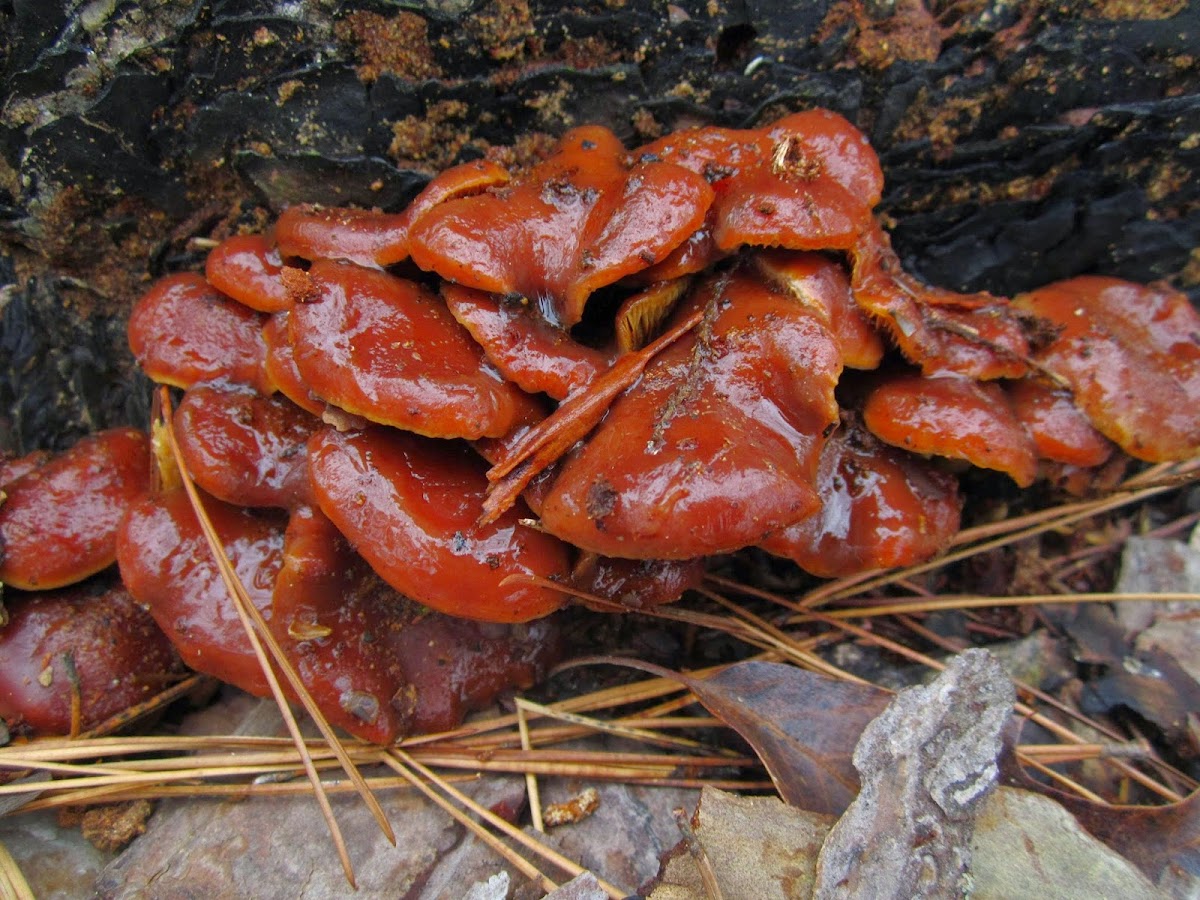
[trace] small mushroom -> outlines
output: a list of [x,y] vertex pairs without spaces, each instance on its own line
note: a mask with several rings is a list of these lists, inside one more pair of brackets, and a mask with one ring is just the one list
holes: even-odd
[[461,617],[498,622],[520,622],[544,616],[560,607],[565,598],[551,588],[503,585],[510,574],[561,580],[567,573],[567,549],[558,539],[520,523],[528,513],[521,503],[488,525],[477,525],[487,485],[484,462],[466,445],[433,440],[404,432],[375,427],[364,431],[340,433],[329,427],[317,432],[309,442],[310,473],[319,506],[379,575],[401,593],[436,610]]
[[[117,555],[122,580],[133,597],[146,607],[191,669],[209,674],[259,696],[270,696],[270,690],[184,489],[178,488],[165,493],[147,496],[133,505],[121,524],[117,540]],[[206,496],[203,502],[227,555],[254,606],[270,621],[272,592],[283,558],[285,516],[277,512],[264,513],[233,506]]]
[[458,284],[500,295],[518,294],[538,304],[548,319],[566,328],[578,323],[590,293],[659,262],[695,231],[703,221],[713,193],[704,179],[679,166],[653,161],[625,165],[625,148],[608,129],[592,126],[575,129],[563,136],[551,157],[507,187],[440,203],[414,221],[409,233],[409,250],[416,265]]
[[1069,386],[1075,403],[1099,431],[1132,457],[1153,462],[1188,459],[1200,453],[1200,316],[1184,294],[1166,287],[1144,286],[1108,277],[1082,276],[1025,293],[1014,300],[1014,306],[1048,324],[1055,334],[1034,356],[1038,363]]
[[115,560],[115,543],[118,524],[128,507],[150,487],[150,450],[147,435],[137,429],[119,428],[84,437],[70,449],[4,485],[7,498],[0,506],[0,581],[10,587],[28,590],[45,590],[75,583],[112,565]]
[[234,235],[221,242],[207,255],[205,276],[209,284],[227,296],[257,311],[271,313],[289,308],[293,302],[282,279],[283,263],[271,237],[266,234]]
[[[702,558],[679,560],[639,559],[622,559],[583,553],[571,571],[570,586],[581,592],[577,599],[584,606],[606,612],[621,608],[632,611],[649,609],[677,601],[686,591],[700,586],[704,579],[707,561]],[[597,604],[585,595],[599,597],[602,602]]]
[[1052,388],[1031,377],[1004,384],[1009,403],[1015,414],[1033,440],[1040,459],[1086,468],[1102,465],[1112,456],[1113,445],[1093,428],[1086,417],[1075,404],[1069,391]]
[[1029,344],[1023,327],[1008,300],[985,293],[963,294],[926,285],[903,271],[887,235],[874,221],[861,234],[851,253],[853,260],[851,287],[855,302],[890,336],[904,356],[927,374],[951,372],[977,379],[1020,378],[1028,371]]
[[975,466],[1005,472],[1021,487],[1028,487],[1037,475],[1038,459],[1036,447],[1008,404],[1003,389],[996,383],[980,382],[956,374],[943,374],[933,376],[895,375],[877,383],[867,397],[863,411],[863,419],[868,429],[883,442],[916,453],[964,460]]
[[817,482],[822,509],[763,541],[761,546],[770,553],[791,559],[813,575],[826,578],[841,577],[876,569],[910,565],[927,560],[945,548],[958,530],[961,512],[956,480],[918,457],[881,443],[862,427],[855,415],[844,413],[842,426],[830,439],[822,452]]
[[280,256],[311,260],[326,259],[347,260],[366,267],[382,267],[399,262],[407,257],[407,218],[403,213],[387,214],[376,211],[348,208],[327,208],[299,205],[283,210],[275,226],[275,236]]
[[196,385],[187,392],[175,412],[175,428],[181,455],[196,483],[217,498],[241,506],[290,508],[313,503],[308,477],[306,441],[321,425],[321,421],[280,396],[264,397],[247,387],[229,384]]
[[714,203],[716,219],[713,234],[717,248],[728,251],[747,245],[807,250],[848,250],[857,244],[859,234],[873,222],[871,211],[881,197],[883,182],[881,167],[865,136],[844,118],[827,110],[813,110],[788,116],[763,129],[770,149],[745,165],[722,186]]
[[25,595],[9,594],[4,597],[10,620],[0,631],[0,716],[16,734],[67,735],[94,728],[109,718],[152,697],[183,673],[170,642],[140,605],[119,584],[97,585],[91,583],[51,592]]
[[487,188],[502,186],[510,177],[502,167],[487,160],[475,160],[446,170],[433,179],[402,213],[394,213],[348,208],[326,208],[304,205],[290,207],[281,214],[274,228],[279,251],[284,257],[298,257],[312,261],[320,259],[346,260],[367,267],[388,267],[408,258],[408,233],[411,223],[440,202],[480,192]]
[[128,341],[133,354],[142,370],[157,382],[187,389],[196,383],[224,378],[253,386],[266,394],[270,388],[264,369],[266,350],[261,332],[266,316],[224,296],[197,273],[181,273],[160,278],[134,305],[128,323]]
[[275,579],[271,607],[271,628],[317,706],[329,720],[365,740],[385,744],[411,732],[413,711],[404,700],[409,683],[402,660],[392,649],[392,636],[422,618],[422,610],[382,585],[332,524],[317,508],[301,506],[292,511],[284,537],[282,564]]
[[606,354],[575,341],[566,330],[552,324],[518,299],[504,298],[454,284],[444,284],[442,293],[450,312],[482,348],[488,359],[502,375],[529,393],[545,393],[554,399],[561,400],[590,382],[610,364]]
[[264,373],[272,392],[278,392],[302,409],[318,417],[325,413],[326,403],[315,395],[302,377],[296,365],[289,335],[290,311],[284,310],[271,316],[263,326],[263,337],[266,347]]
[[414,282],[351,264],[323,260],[315,262],[309,272],[315,298],[290,310],[288,329],[295,365],[302,379],[317,396],[348,413],[429,436],[475,438],[501,436],[519,422],[541,418],[542,411],[536,400],[502,378],[486,363],[482,351],[436,296]]
[[814,512],[820,503],[813,485],[822,444],[838,418],[833,390],[842,369],[835,342],[816,316],[793,300],[741,271],[709,280],[675,315],[687,317],[696,306],[706,311],[700,327],[664,351],[648,365],[641,379],[614,402],[594,434],[564,460],[541,509],[545,529],[584,550],[613,557],[683,559],[712,555],[759,543],[765,535]]

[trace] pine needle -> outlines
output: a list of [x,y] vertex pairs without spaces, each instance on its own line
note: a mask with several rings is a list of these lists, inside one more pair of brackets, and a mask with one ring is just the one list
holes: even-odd
[[224,551],[223,544],[205,510],[201,499],[180,452],[173,426],[173,418],[169,390],[163,386],[160,395],[167,438],[185,489],[244,629],[288,729],[294,740],[306,772],[313,785],[316,798],[331,834],[348,881],[353,887],[356,883],[347,848],[294,716],[280,685],[272,661],[264,650],[264,643],[295,693],[354,783],[359,786],[362,798],[391,844],[395,845],[395,835],[381,808],[320,711],[274,638],[261,614],[246,592]]
[[35,900],[34,894],[15,860],[1,841],[0,844],[0,899],[9,900]]
[[[476,802],[471,798],[443,780],[435,773],[397,747],[391,755],[399,765],[398,771],[407,766],[433,784],[464,807],[513,840],[575,877],[587,871],[583,867],[532,837]],[[602,879],[596,878],[600,886],[614,900],[621,900],[634,892],[616,887]]]
[[[526,772],[525,779],[529,805],[533,826],[540,834],[545,832],[542,814],[540,796],[536,775],[531,772]],[[528,725],[525,706],[520,698],[516,698],[517,716],[521,747],[522,751],[530,751],[532,747]]]

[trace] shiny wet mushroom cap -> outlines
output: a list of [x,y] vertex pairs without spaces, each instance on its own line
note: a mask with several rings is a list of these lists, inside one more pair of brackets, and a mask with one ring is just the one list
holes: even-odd
[[956,479],[915,455],[883,444],[863,428],[856,416],[848,415],[823,449],[816,487],[823,503],[819,511],[767,538],[760,545],[770,553],[789,558],[813,575],[828,578],[850,575],[869,570],[911,565],[922,562],[944,549],[958,531],[961,505]]
[[536,401],[513,384],[502,379],[487,363],[482,352],[437,297],[413,281],[343,263],[318,260],[308,272],[313,296],[289,311],[288,332],[296,369],[314,394],[350,414],[429,436],[475,438],[501,436],[518,423],[542,416]]
[[205,275],[209,284],[227,296],[257,311],[271,313],[289,308],[293,302],[282,277],[283,263],[270,234],[234,235],[219,243],[206,258]]
[[1054,336],[1034,354],[1037,361],[1070,389],[1074,402],[1100,432],[1133,457],[1149,461],[1185,460],[1200,453],[1200,316],[1184,294],[1166,287],[1150,287],[1098,276],[1081,276],[1021,295],[1014,300],[1014,306],[1046,323]]
[[1003,384],[1010,406],[1034,441],[1039,457],[1054,462],[1083,467],[1100,466],[1111,457],[1114,449],[1113,444],[1096,431],[1075,404],[1069,391],[1054,388],[1031,377]]
[[945,374],[936,376],[895,375],[880,381],[869,393],[862,412],[865,425],[879,440],[914,453],[964,460],[978,467],[1005,472],[1024,488],[1032,483],[1037,473],[1037,452],[1033,442],[1009,406],[1003,391],[997,384],[976,381],[957,375]]
[[517,294],[542,305],[543,313],[554,323],[570,328],[581,319],[586,301],[594,291],[659,262],[701,225],[713,195],[705,179],[679,166],[652,160],[626,165],[626,150],[609,130],[590,125],[570,131],[559,142],[552,156],[509,186],[477,195],[445,201],[418,218],[409,231],[409,250],[415,264],[452,282],[501,295]]
[[557,539],[520,523],[529,514],[520,504],[489,525],[477,525],[486,491],[485,464],[468,446],[383,428],[341,433],[326,427],[309,440],[309,455],[313,485],[321,509],[381,577],[406,596],[439,611],[466,618],[500,622],[523,622],[557,610],[566,598],[551,588],[503,584],[509,575],[559,579],[567,575],[567,547]]
[[111,429],[84,438],[69,449],[3,485],[4,500],[0,504],[0,582],[11,587],[28,590],[46,590],[79,582],[115,563],[117,527],[127,508],[150,487],[150,451],[148,437],[138,429]]
[[243,386],[228,384],[198,385],[187,391],[175,412],[175,429],[183,462],[198,485],[217,498],[244,506],[289,508],[313,503],[308,478],[306,443],[322,422],[281,396],[264,397]]
[[202,382],[225,378],[269,392],[270,386],[264,371],[266,349],[261,332],[266,316],[225,296],[198,274],[182,273],[161,278],[136,302],[130,314],[127,333],[130,347],[141,369],[156,382],[183,388]]
[[813,485],[821,446],[838,418],[833,390],[842,369],[835,341],[813,313],[749,275],[740,273],[711,279],[677,314],[686,315],[693,303],[707,310],[700,326],[652,361],[640,380],[614,403],[591,437],[566,458],[542,505],[542,523],[548,531],[579,547],[609,557],[683,559],[725,552],[758,543],[765,535],[811,513],[820,505]]
[[15,734],[67,735],[94,728],[108,718],[150,698],[185,674],[174,651],[151,617],[120,584],[88,584],[37,594],[6,594],[5,599],[9,620],[0,631],[0,717]]

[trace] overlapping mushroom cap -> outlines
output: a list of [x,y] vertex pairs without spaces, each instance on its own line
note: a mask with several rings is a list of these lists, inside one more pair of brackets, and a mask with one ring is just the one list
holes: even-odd
[[[258,663],[187,496],[181,487],[169,492],[146,497],[132,506],[124,519],[117,540],[117,557],[123,582],[136,599],[146,606],[176,647],[187,665],[261,696],[269,695],[269,686]],[[282,563],[284,516],[279,513],[260,513],[207,498],[205,506],[227,555],[252,602],[269,621],[273,583]]]
[[756,270],[771,284],[787,292],[798,301],[818,314],[837,340],[844,367],[858,369],[875,369],[881,364],[886,348],[883,338],[873,325],[869,317],[854,301],[850,288],[849,277],[843,268],[826,256],[810,252],[798,253],[772,251],[757,254],[754,259]]
[[605,353],[574,340],[567,331],[542,318],[527,302],[516,301],[457,285],[443,285],[442,294],[450,311],[483,349],[489,360],[503,376],[530,393],[544,393],[556,400],[561,400],[589,383],[610,364]]
[[182,273],[161,278],[137,301],[131,312],[127,330],[130,347],[141,369],[157,382],[185,388],[204,381],[226,378],[269,392],[270,386],[264,371],[266,349],[262,334],[264,315],[228,298],[196,273]]
[[306,441],[320,426],[320,421],[280,396],[265,397],[243,386],[215,383],[193,387],[185,395],[175,413],[175,428],[182,459],[198,485],[217,498],[244,506],[290,508],[312,503],[307,464]]
[[[488,702],[506,686],[531,684],[558,653],[553,625],[540,625],[520,631],[493,624],[452,620],[429,613],[387,588],[354,554],[342,536],[320,512],[300,506],[287,520],[277,514],[264,515],[205,498],[204,506],[252,603],[257,607],[308,692],[329,721],[366,740],[386,744],[414,730],[446,729],[458,723],[467,710]],[[121,574],[131,592],[150,612],[190,666],[263,697],[270,691],[186,496],[178,490],[142,501],[131,510],[120,536]]]
[[147,490],[150,482],[150,449],[146,434],[135,429],[119,428],[88,436],[63,453],[20,472],[18,476],[0,485],[0,583],[25,590],[44,590],[74,584],[110,566],[115,560],[116,530],[127,506]]
[[904,272],[887,235],[875,222],[862,233],[852,252],[853,262],[851,287],[856,303],[879,324],[909,361],[921,367],[925,374],[951,372],[975,379],[1019,378],[1028,371],[1029,346],[1024,327],[1006,299],[984,293],[963,294],[926,285]]
[[761,546],[771,553],[792,559],[808,572],[821,577],[837,577],[877,569],[911,565],[926,560],[945,548],[958,530],[961,509],[955,479],[917,457],[881,443],[865,430],[854,415],[848,415],[822,451],[817,486],[822,503],[820,510],[764,540]]
[[408,255],[408,233],[412,224],[431,208],[447,200],[478,193],[507,183],[510,174],[497,164],[484,160],[477,160],[447,169],[433,179],[402,213],[391,213],[342,207],[326,208],[298,205],[284,210],[275,226],[275,237],[280,255],[314,261],[320,259],[346,260],[367,267],[385,267],[403,261]]
[[94,728],[108,718],[149,699],[182,672],[178,657],[152,619],[120,584],[93,585],[89,584],[43,593],[4,597],[9,619],[0,632],[0,717],[13,733],[74,734]]
[[408,234],[410,256],[417,265],[457,284],[503,295],[518,294],[538,304],[549,321],[569,328],[579,321],[590,293],[660,261],[701,225],[713,194],[705,179],[677,165],[654,161],[625,164],[626,149],[608,129],[590,126],[574,129],[560,140],[553,155],[510,186],[438,204],[413,223]]
[[277,247],[270,234],[244,234],[231,237],[223,241],[209,253],[206,261],[205,276],[210,285],[227,296],[252,309],[266,313],[272,313],[290,308],[293,303],[283,276],[284,267]]
[[1014,300],[1014,306],[1052,325],[1054,337],[1034,355],[1038,362],[1069,385],[1075,404],[1085,413],[1095,428],[1133,457],[1151,461],[1187,459],[1200,454],[1200,418],[1197,414],[1197,402],[1200,397],[1200,317],[1184,294],[1167,288],[1142,286],[1110,278],[1083,276],[1025,293]]
[[673,345],[650,364],[639,382],[615,402],[597,431],[565,461],[542,506],[542,522],[550,532],[575,545],[608,556],[677,559],[715,554],[758,543],[766,534],[813,512],[820,504],[813,486],[820,449],[838,414],[833,392],[842,364],[833,338],[813,313],[743,272],[711,279],[689,302],[706,308],[705,319],[697,331]]
[[486,362],[481,350],[436,297],[418,284],[389,274],[334,261],[317,261],[306,275],[312,291],[289,312],[288,332],[296,369],[311,392],[344,411],[377,422],[432,436],[474,438],[500,436],[522,421],[541,417],[538,404],[515,385],[502,379]]
[[1040,459],[1082,467],[1094,467],[1103,464],[1113,453],[1113,445],[1090,425],[1087,418],[1074,403],[1069,391],[1052,388],[1030,376],[1004,385],[1008,401],[1019,421],[1033,440]]
[[520,622],[546,615],[562,606],[565,597],[552,589],[530,586],[507,588],[501,584],[510,574],[562,579],[567,573],[567,548],[555,538],[522,524],[523,508],[514,508],[489,525],[477,525],[486,489],[485,464],[465,445],[438,442],[403,432],[378,428],[342,434],[328,427],[316,433],[309,443],[311,474],[319,506],[358,551],[384,579],[407,596],[437,610],[458,616],[501,622]]
[[994,469],[1008,474],[1022,487],[1030,485],[1036,476],[1038,458],[1035,445],[1007,403],[1003,390],[997,384],[980,382],[954,374],[943,374],[935,376],[895,375],[877,384],[868,395],[863,411],[864,422],[871,432],[886,443],[915,453],[964,460],[980,468]]

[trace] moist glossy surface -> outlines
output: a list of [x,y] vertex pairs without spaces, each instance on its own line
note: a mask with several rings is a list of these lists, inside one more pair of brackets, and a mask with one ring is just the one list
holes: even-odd
[[90,585],[37,594],[7,593],[4,599],[10,621],[0,632],[0,716],[15,733],[67,735],[75,728],[86,730],[165,689],[183,673],[177,656],[155,622],[120,585]]
[[[148,610],[179,651],[186,665],[260,696],[269,696],[269,689],[240,620],[184,491],[179,489],[144,499],[133,506],[122,524],[118,539],[118,557],[122,579],[132,595]],[[265,514],[238,508],[209,497],[203,501],[233,567],[254,604],[269,621],[275,578],[282,564],[284,516],[276,513]]]
[[266,347],[266,355],[264,363],[264,373],[272,392],[278,392],[301,408],[320,418],[327,404],[313,393],[296,366],[288,332],[290,311],[285,310],[271,316],[264,325],[262,333]]
[[864,311],[853,302],[848,275],[842,267],[822,254],[773,251],[756,254],[754,262],[756,269],[767,281],[788,293],[807,308],[816,312],[837,340],[844,366],[856,369],[875,369],[880,365],[886,348],[882,337]]
[[268,234],[234,235],[223,241],[210,252],[206,260],[206,280],[214,287],[229,297],[256,311],[271,313],[289,308],[293,302],[281,277],[283,264],[273,238]]
[[302,379],[316,395],[350,413],[381,423],[431,436],[475,438],[500,436],[528,417],[540,418],[541,412],[535,401],[513,384],[505,381],[486,363],[482,351],[436,297],[414,283],[388,274],[321,260],[308,272],[314,288],[314,301],[297,305],[289,314],[289,332],[295,363]]
[[342,208],[325,209],[303,205],[290,207],[281,214],[274,228],[280,254],[285,257],[297,256],[307,260],[328,259],[343,259],[374,268],[395,263],[407,258],[407,217],[402,214],[386,214],[365,210]]
[[665,351],[648,366],[641,380],[614,403],[600,427],[563,465],[542,506],[543,523],[548,530],[575,545],[605,556],[674,559],[704,556],[758,543],[766,534],[812,513],[819,504],[813,484],[822,443],[838,414],[832,391],[840,373],[840,357],[831,335],[811,312],[747,275],[711,281],[694,302],[708,305],[712,315],[697,330]]
[[521,503],[487,526],[477,526],[486,487],[483,462],[466,446],[379,428],[343,434],[327,428],[316,434],[308,445],[313,484],[321,508],[381,577],[407,596],[434,609],[457,616],[501,622],[519,622],[545,615],[561,606],[565,599],[559,592],[544,588],[501,584],[508,575],[534,575],[546,578],[564,578],[567,572],[567,549],[559,540],[519,523],[528,514]]
[[306,441],[321,425],[321,421],[280,396],[264,397],[250,388],[229,384],[212,384],[193,387],[185,395],[175,412],[175,429],[182,457],[197,484],[216,498],[243,506],[288,508],[313,502],[308,479]]
[[7,498],[0,506],[0,581],[16,589],[43,590],[78,582],[115,562],[115,543],[118,524],[127,507],[148,489],[150,480],[149,441],[143,432],[133,429],[114,429],[84,438],[72,448],[3,486]]
[[289,520],[285,540],[284,563],[277,580],[273,600],[273,622],[280,640],[316,701],[331,719],[361,737],[383,744],[403,735],[450,729],[458,725],[466,712],[491,702],[501,691],[531,686],[560,655],[556,626],[546,620],[530,626],[508,626],[457,619],[428,611],[392,590],[355,554],[330,520],[317,510],[298,507]]
[[1200,453],[1200,415],[1196,415],[1200,396],[1200,317],[1184,294],[1167,288],[1152,288],[1108,278],[1085,276],[1050,285],[1015,299],[1016,306],[1049,322],[1057,334],[1037,355],[1038,361],[1069,384],[1076,405],[1085,413],[1095,428],[1132,456],[1151,461],[1186,459]]
[[878,442],[849,416],[824,448],[816,485],[823,504],[821,510],[763,541],[762,547],[772,553],[792,559],[807,571],[820,577],[838,577],[873,569],[910,565],[924,561],[943,549],[959,530],[960,506],[955,479],[920,459]]
[[458,322],[465,327],[503,376],[531,394],[543,392],[559,401],[589,383],[610,364],[606,355],[572,339],[568,332],[550,324],[527,305],[456,285],[444,285],[442,293],[448,307]]
[[1101,465],[1112,455],[1113,445],[1093,428],[1086,417],[1075,405],[1068,391],[1054,389],[1030,378],[1005,384],[1005,391],[1015,414],[1034,441],[1039,456],[1044,459],[1076,466],[1089,467]]
[[595,290],[659,262],[700,225],[713,198],[706,180],[679,166],[653,161],[624,165],[625,149],[609,130],[590,125],[567,133],[552,156],[514,184],[485,194],[451,200],[433,208],[415,222],[409,234],[411,256],[418,265],[456,283],[502,295],[519,294],[545,306],[548,319],[568,328],[580,320],[587,297]]
[[1022,487],[1032,484],[1037,471],[1037,453],[1033,442],[1007,404],[1003,391],[997,384],[983,383],[955,375],[932,376],[894,376],[878,384],[868,397],[862,414],[868,429],[886,443],[912,452],[965,460],[976,466],[1006,472]]
[[1026,374],[1030,347],[1023,327],[1008,300],[984,293],[961,294],[927,285],[903,271],[886,233],[874,222],[854,247],[851,287],[855,302],[885,331],[908,360],[921,368],[926,375],[948,372],[983,380],[1020,377]]
[[128,333],[130,348],[144,372],[157,382],[185,388],[197,383],[224,378],[268,390],[264,373],[265,346],[262,336],[263,315],[224,296],[198,274],[183,273],[162,278],[137,301],[130,315]]
[[578,590],[597,596],[604,602],[594,603],[586,598],[579,599],[586,606],[608,612],[614,611],[614,607],[632,610],[647,609],[676,601],[689,589],[699,587],[703,580],[706,568],[706,560],[702,558],[683,560],[647,560],[621,559],[583,553],[571,572],[571,585]]

